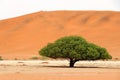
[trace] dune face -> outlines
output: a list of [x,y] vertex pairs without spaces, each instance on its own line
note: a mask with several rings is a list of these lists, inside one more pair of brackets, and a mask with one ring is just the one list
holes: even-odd
[[114,57],[112,58],[120,58],[120,12],[102,11],[52,11],[50,12],[40,12],[26,15],[19,17],[14,18],[0,21],[0,56],[7,59],[12,59],[16,58],[21,59],[26,59],[30,58],[34,56],[39,56],[38,51],[48,43],[52,42],[61,37],[65,36],[74,35],[78,35],[83,37],[89,41],[99,45],[103,47],[107,48],[108,52]]

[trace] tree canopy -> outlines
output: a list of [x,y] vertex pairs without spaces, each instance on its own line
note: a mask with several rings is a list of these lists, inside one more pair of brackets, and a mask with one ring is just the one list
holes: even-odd
[[106,59],[110,59],[113,57],[109,54],[108,53],[106,49],[92,43],[87,42],[84,38],[77,36],[65,36],[67,37],[63,37],[57,40],[53,43],[50,43],[46,46],[42,48],[39,52],[40,55],[52,58],[62,58],[69,59],[70,63],[70,67],[74,67],[74,63],[80,60],[91,60]]

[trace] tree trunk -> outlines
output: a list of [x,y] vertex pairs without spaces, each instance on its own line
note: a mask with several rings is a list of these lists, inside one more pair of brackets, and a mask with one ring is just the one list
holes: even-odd
[[74,62],[71,58],[70,60],[70,65],[68,66],[73,67],[74,67],[75,61]]

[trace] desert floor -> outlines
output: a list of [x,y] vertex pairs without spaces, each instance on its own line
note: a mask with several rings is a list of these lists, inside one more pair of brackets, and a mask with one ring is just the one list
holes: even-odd
[[0,61],[0,80],[107,80],[105,79],[113,80],[120,80],[120,61],[81,61],[76,63],[74,68],[69,68],[68,66],[69,62],[65,60],[59,61],[60,60],[55,61],[51,61],[31,60],[27,61],[17,60],[3,60],[5,61]]

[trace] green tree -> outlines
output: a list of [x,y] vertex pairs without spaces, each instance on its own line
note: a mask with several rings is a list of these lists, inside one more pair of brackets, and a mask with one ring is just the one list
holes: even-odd
[[65,36],[67,37],[63,37],[57,40],[53,43],[50,43],[39,51],[39,53],[40,55],[52,58],[64,58],[69,60],[70,62],[70,67],[74,67],[75,62],[79,61],[80,60],[91,60],[106,59],[111,59],[112,57],[110,56],[105,48],[102,48],[94,44],[90,43],[87,42],[84,38],[77,36]]

